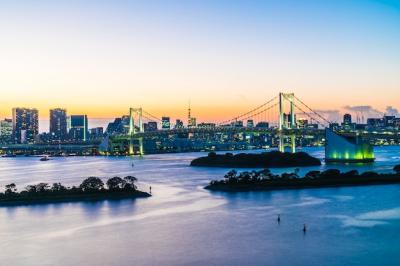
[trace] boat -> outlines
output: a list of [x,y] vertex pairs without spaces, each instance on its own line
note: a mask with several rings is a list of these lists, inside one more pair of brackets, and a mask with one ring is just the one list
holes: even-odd
[[40,161],[49,161],[50,159],[47,155],[41,158],[40,157]]

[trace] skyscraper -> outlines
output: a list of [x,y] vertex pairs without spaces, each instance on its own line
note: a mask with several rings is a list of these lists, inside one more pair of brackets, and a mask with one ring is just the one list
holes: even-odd
[[85,141],[89,138],[87,138],[88,134],[88,122],[87,115],[71,115],[69,119],[69,132],[70,136],[73,140],[80,141]]
[[3,119],[5,120],[0,120],[0,143],[10,143],[12,140],[12,119]]
[[20,108],[13,108],[12,112],[13,114],[13,130],[12,128],[13,136],[13,141],[16,143],[32,143],[34,142],[39,130],[38,115],[38,109]]
[[350,125],[352,122],[352,118],[351,114],[344,114],[343,119],[343,124],[346,125]]
[[50,112],[50,134],[52,139],[62,141],[66,139],[67,133],[67,114],[65,109],[57,108],[55,109],[51,109]]
[[175,128],[176,129],[180,129],[184,128],[183,121],[179,119],[176,119]]
[[165,130],[170,129],[170,117],[162,117],[162,129]]

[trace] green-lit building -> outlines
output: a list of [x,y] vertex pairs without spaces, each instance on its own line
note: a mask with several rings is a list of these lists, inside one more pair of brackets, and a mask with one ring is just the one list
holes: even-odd
[[326,129],[325,159],[326,162],[374,162],[374,155],[373,146],[369,144],[364,142],[360,137],[356,135],[350,136],[339,135],[330,129]]

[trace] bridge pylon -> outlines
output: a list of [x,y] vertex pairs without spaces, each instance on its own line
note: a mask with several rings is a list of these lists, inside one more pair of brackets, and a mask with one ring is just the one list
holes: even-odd
[[[138,149],[138,153],[141,157],[144,153],[143,144],[143,137],[135,137],[136,132],[137,133],[142,133],[144,132],[143,121],[142,116],[143,112],[142,108],[130,108],[129,115],[129,131],[128,133],[130,137],[129,144],[129,152],[128,150],[129,155],[135,155],[135,149],[134,151],[135,145]],[[138,131],[135,125],[134,115],[136,114],[138,117]],[[136,141],[137,143],[134,142]]]
[[[285,93],[279,92],[279,122],[278,126],[279,142],[279,151],[284,153],[286,145],[290,147],[292,153],[295,153],[296,149],[296,138],[294,133],[290,133],[290,130],[296,128],[295,107],[294,103],[295,99],[294,93]],[[290,105],[290,110],[289,119],[285,116],[285,99]],[[285,142],[290,138],[290,143]],[[289,131],[289,134],[287,134],[283,131]]]

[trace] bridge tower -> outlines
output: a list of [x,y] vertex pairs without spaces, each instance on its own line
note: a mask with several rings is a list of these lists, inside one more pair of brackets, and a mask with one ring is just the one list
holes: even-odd
[[[291,152],[295,154],[296,148],[295,150],[296,145],[295,140],[295,133],[290,131],[296,128],[295,110],[295,106],[294,102],[295,98],[294,93],[279,93],[279,122],[278,126],[279,142],[279,151],[284,152],[286,146],[290,146]],[[285,101],[289,102],[290,108],[289,121],[285,116],[284,109],[285,111]],[[290,138],[290,143],[284,143]]]
[[[130,137],[129,140],[129,155],[134,155],[134,147],[137,146],[139,151],[139,155],[141,156],[144,154],[143,145],[143,137],[135,137],[136,133],[141,133],[145,132],[144,131],[142,116],[143,111],[142,108],[130,108],[129,115],[129,131],[128,133]],[[135,126],[134,114],[138,116],[138,132]],[[136,141],[137,143],[134,142]]]

